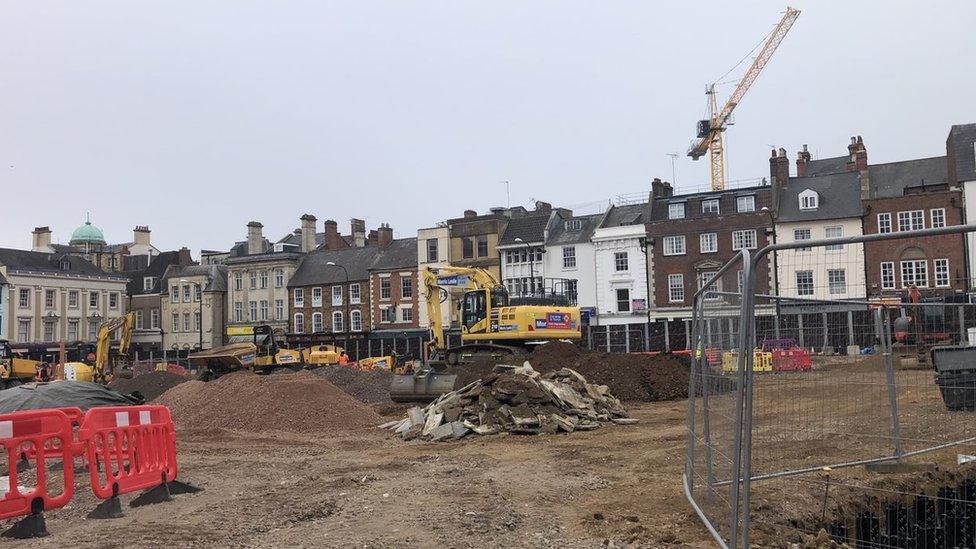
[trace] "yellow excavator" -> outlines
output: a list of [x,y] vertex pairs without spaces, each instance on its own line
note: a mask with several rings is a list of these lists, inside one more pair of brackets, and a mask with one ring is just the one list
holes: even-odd
[[[391,398],[395,401],[428,400],[453,389],[457,374],[451,374],[448,368],[483,359],[495,360],[510,357],[514,359],[537,345],[556,340],[579,340],[581,336],[581,320],[579,307],[559,305],[512,305],[507,291],[490,271],[479,268],[453,266],[425,267],[419,269],[425,293],[431,336],[427,346],[427,360],[421,364],[416,362],[403,373],[394,377],[391,388]],[[446,339],[440,304],[447,297],[447,287],[459,287],[465,289],[460,302],[461,345],[449,347]]]
[[16,355],[8,341],[4,340],[0,340],[0,389],[5,389],[34,381],[43,363],[40,361],[21,357]]
[[[128,363],[128,352],[131,342],[135,319],[135,314],[130,312],[121,317],[110,319],[100,324],[97,333],[94,353],[95,357],[93,364],[87,364],[83,362],[67,362],[54,373],[54,379],[59,379],[79,381],[92,381],[98,383],[107,383],[112,381]],[[112,336],[115,331],[120,331],[119,343],[117,353],[111,353]]]

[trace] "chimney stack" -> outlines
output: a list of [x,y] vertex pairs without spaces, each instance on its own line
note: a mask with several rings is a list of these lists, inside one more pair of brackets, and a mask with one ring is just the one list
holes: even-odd
[[264,241],[262,232],[263,226],[260,222],[252,221],[247,224],[247,245],[248,255],[255,255],[264,253]]
[[796,173],[797,177],[805,177],[807,172],[807,165],[811,160],[811,156],[808,150],[808,145],[803,143],[802,150],[797,152],[796,167]]
[[315,235],[316,231],[316,216],[309,214],[305,214],[300,218],[301,224],[301,253],[308,253],[314,250],[316,241]]
[[536,201],[535,206],[535,211],[542,213],[547,213],[545,214],[551,213],[552,209],[552,204],[544,201]]
[[32,251],[38,252],[51,253],[53,252],[53,248],[51,247],[52,233],[51,229],[47,226],[42,227],[36,227],[32,233]]
[[469,209],[464,211],[463,216],[465,218],[470,218],[477,217],[477,212],[474,210]]
[[381,248],[387,246],[392,243],[393,239],[393,229],[389,225],[383,222],[377,231],[378,237],[378,244]]
[[190,251],[187,247],[182,247],[178,253],[178,261],[179,265],[184,266],[192,265],[193,263]]
[[378,230],[370,230],[367,237],[367,246],[378,246]]
[[782,187],[787,185],[790,174],[790,169],[789,162],[785,148],[779,148],[777,152],[776,148],[772,150],[770,160],[770,167],[771,183],[774,187],[778,186]]
[[150,246],[150,236],[151,232],[148,226],[136,226],[133,231],[133,241],[135,245],[139,245]]
[[366,243],[366,236],[365,221],[360,219],[354,218],[350,220],[352,241],[353,241],[353,246],[358,248],[365,247]]
[[669,182],[663,181],[659,178],[653,178],[651,186],[651,191],[652,198],[669,198],[673,196],[673,187]]
[[861,136],[851,137],[851,143],[848,147],[849,155],[847,166],[847,171],[862,171],[867,170],[868,166],[867,152]]

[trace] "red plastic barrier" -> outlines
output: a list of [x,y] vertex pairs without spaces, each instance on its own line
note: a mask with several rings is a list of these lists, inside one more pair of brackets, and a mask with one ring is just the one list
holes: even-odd
[[772,351],[772,358],[773,370],[777,372],[800,371],[810,370],[812,367],[812,360],[810,352],[804,349],[798,348]]
[[[69,456],[82,455],[84,452],[81,443],[78,441],[75,429],[79,427],[83,419],[84,415],[80,408],[74,407],[68,408],[56,408],[67,416],[72,428],[72,435]],[[44,454],[46,459],[63,459],[63,446],[55,442],[58,439],[47,439],[45,442],[45,450]],[[34,445],[30,445],[30,447],[23,450],[22,457],[28,460],[33,460],[37,454],[37,450]]]
[[176,478],[177,470],[174,428],[168,408],[156,405],[94,408],[88,411],[79,430],[79,439],[85,444],[89,463],[102,465],[89,467],[92,491],[99,498],[106,499],[115,495],[152,488],[161,484],[165,475],[166,482],[171,482]]
[[715,348],[706,348],[704,353],[708,364],[711,366],[716,366],[720,367],[722,363],[721,354],[721,349]]
[[[56,409],[44,409],[17,412],[0,415],[0,441],[7,455],[7,481],[6,492],[0,492],[0,519],[24,516],[33,512],[63,507],[72,499],[74,487],[73,468],[63,464],[60,494],[53,496],[48,491],[48,472],[46,460],[50,448],[57,448],[56,452],[59,457],[64,448],[73,448],[71,421],[64,411]],[[21,451],[23,444],[29,444],[33,449],[31,461],[36,472],[35,486],[32,490],[21,492],[18,482],[17,462],[25,452]],[[40,508],[34,508],[34,501],[40,501]]]

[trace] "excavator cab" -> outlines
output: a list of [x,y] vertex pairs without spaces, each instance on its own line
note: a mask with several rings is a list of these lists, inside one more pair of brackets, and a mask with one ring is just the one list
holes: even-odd
[[[479,333],[488,331],[486,320],[492,317],[492,312],[500,308],[509,306],[509,297],[507,292],[502,288],[471,290],[465,293],[460,303],[461,311],[462,325],[468,333]],[[483,327],[478,325],[484,323]]]

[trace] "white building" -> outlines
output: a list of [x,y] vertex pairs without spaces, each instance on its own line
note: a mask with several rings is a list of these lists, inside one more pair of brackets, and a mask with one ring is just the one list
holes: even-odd
[[[450,236],[448,227],[445,225],[419,229],[417,235],[417,248],[418,268],[444,266],[449,265],[451,260],[450,253]],[[420,289],[418,297],[419,301],[418,321],[420,326],[425,327],[429,326],[429,318],[427,310],[426,292],[423,286],[423,279],[419,278]],[[441,301],[440,305],[442,318],[447,326],[451,324],[453,310],[453,300],[448,298]],[[442,294],[438,292],[439,300]]]
[[560,213],[550,222],[545,241],[545,253],[543,257],[543,272],[554,280],[556,286],[561,286],[576,303],[585,315],[596,315],[597,309],[595,265],[595,246],[591,240],[595,230],[603,218],[603,214],[580,216],[564,216]]
[[[955,125],[951,127],[947,141],[948,179],[950,186],[957,185],[962,188],[965,206],[964,212],[976,212],[976,122],[971,124]],[[976,288],[976,234],[969,232],[966,236],[966,255],[968,259],[968,274],[970,278],[969,285],[970,289]],[[964,222],[969,224],[976,223],[976,219],[969,219],[968,215]]]
[[604,219],[593,234],[597,317],[590,324],[615,325],[647,322],[648,290],[647,263],[644,248],[646,233],[645,224],[647,203],[611,207],[604,215]]
[[547,275],[545,268],[546,262],[543,258],[546,252],[546,231],[550,221],[556,215],[554,211],[549,215],[537,215],[511,219],[500,236],[497,248],[500,258],[501,281],[512,298],[541,297],[550,292],[552,288],[547,288],[545,282]]

